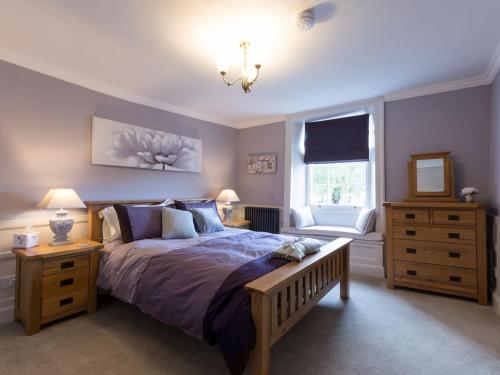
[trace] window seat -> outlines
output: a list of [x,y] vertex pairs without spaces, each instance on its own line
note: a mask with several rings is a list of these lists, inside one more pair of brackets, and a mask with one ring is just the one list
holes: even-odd
[[383,256],[384,238],[383,233],[373,232],[363,234],[353,227],[349,226],[314,225],[302,228],[292,227],[285,227],[281,228],[281,232],[288,235],[310,237],[328,241],[332,241],[339,237],[343,237],[352,238],[350,257],[350,266],[353,273],[363,274],[383,278],[384,276]]
[[282,232],[287,234],[309,236],[336,237],[346,237],[351,238],[355,240],[366,241],[375,241],[379,242],[383,241],[383,233],[373,232],[363,234],[356,229],[352,227],[342,226],[335,226],[315,225],[301,228],[291,227],[286,228],[282,228]]

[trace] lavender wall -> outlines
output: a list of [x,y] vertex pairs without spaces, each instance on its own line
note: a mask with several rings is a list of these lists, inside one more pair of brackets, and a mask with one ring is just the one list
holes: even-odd
[[498,210],[500,209],[500,73],[498,73],[492,86],[491,109],[490,147],[490,189],[491,205]]
[[[142,198],[215,196],[225,187],[237,187],[237,152],[238,130],[206,122],[132,103],[102,94],[7,63],[0,63],[0,219],[7,219],[44,214],[31,211],[50,187],[74,187],[84,200]],[[94,115],[106,118],[201,139],[203,143],[203,173],[166,172],[91,165],[91,119]]]
[[[237,193],[242,203],[260,205],[283,206],[284,194],[284,174],[285,152],[285,123],[279,123],[264,125],[240,130],[238,136],[238,163],[239,167],[238,182],[238,189]],[[249,153],[266,153],[268,152],[277,153],[277,172],[270,174],[247,174],[246,160]]]
[[[500,73],[498,73],[492,85],[491,106],[491,112],[490,143],[489,147],[490,155],[490,170],[489,179],[490,188],[491,206],[497,210],[497,215],[500,208]],[[497,283],[496,288],[492,293],[493,307],[500,316],[500,264],[497,260],[495,275]],[[500,217],[496,216],[493,227],[493,238],[495,243],[496,257],[499,258],[500,254]]]
[[410,154],[417,153],[440,151],[451,151],[455,162],[455,183],[457,192],[464,186],[474,186],[480,190],[479,200],[488,200],[489,194],[488,170],[489,166],[489,142],[490,102],[491,86],[485,86],[472,88],[402,100],[385,103],[385,158],[386,180],[386,200],[393,201],[401,200],[407,197],[407,162]]

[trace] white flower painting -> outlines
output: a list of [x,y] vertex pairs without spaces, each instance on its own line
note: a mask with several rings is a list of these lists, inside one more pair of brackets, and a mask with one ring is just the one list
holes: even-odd
[[95,164],[172,171],[201,172],[201,160],[202,144],[201,140],[127,124],[97,117],[93,117],[92,124],[92,163]]

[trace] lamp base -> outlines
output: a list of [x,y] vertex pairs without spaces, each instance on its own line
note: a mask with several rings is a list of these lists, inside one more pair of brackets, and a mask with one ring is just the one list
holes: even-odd
[[54,234],[53,238],[55,239],[50,243],[50,246],[58,246],[70,244],[73,242],[68,239],[68,234],[71,230],[73,226],[74,220],[70,218],[67,218],[67,214],[62,215],[58,212],[57,217],[49,220],[50,228]]
[[230,222],[232,221],[233,213],[233,208],[231,204],[232,203],[226,203],[224,207],[222,209],[224,215],[224,219],[226,222]]

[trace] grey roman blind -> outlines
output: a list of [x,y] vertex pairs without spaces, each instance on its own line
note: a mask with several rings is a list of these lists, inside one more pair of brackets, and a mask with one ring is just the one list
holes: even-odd
[[368,144],[369,128],[369,114],[365,114],[355,116],[305,123],[305,152],[304,161],[307,164],[332,163],[338,162],[365,161],[369,161],[369,148]]

